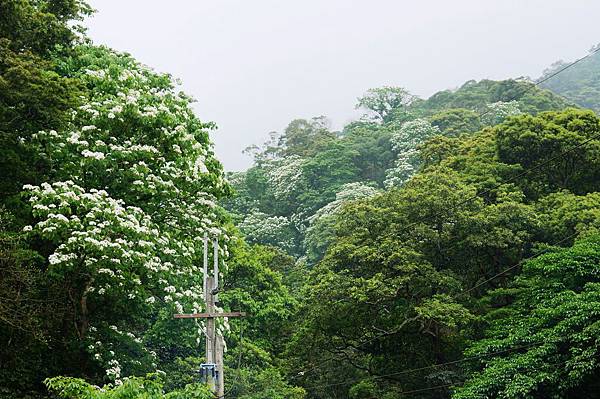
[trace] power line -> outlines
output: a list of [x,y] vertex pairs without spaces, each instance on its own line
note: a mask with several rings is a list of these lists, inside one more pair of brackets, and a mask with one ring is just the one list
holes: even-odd
[[[397,376],[431,369],[460,363],[483,358],[499,354],[527,348],[546,342],[547,341],[537,341],[529,344],[494,352],[470,357],[448,362],[442,363],[416,368],[385,374],[370,376],[367,378],[378,379],[385,378],[393,376]],[[357,378],[355,379],[347,380],[342,382],[305,387],[308,389],[313,389],[330,387],[350,384],[351,383],[362,380]]]
[[[547,248],[537,253],[529,256],[522,259],[518,262],[489,278],[479,282],[474,286],[467,289],[463,289],[458,293],[449,297],[453,299],[456,299],[497,278],[522,265],[526,261],[531,260],[551,251],[553,248]],[[394,331],[380,334],[359,344],[354,346],[354,350],[360,348],[378,340],[383,337],[393,335],[401,330]],[[323,361],[309,370],[301,371],[294,376],[289,378],[293,380],[304,376],[304,375],[322,367],[323,365],[336,359],[335,357],[331,357]],[[550,247],[554,247],[578,235],[577,231],[557,241],[552,243],[551,242]]]
[[[547,342],[548,341],[540,341],[530,344],[495,352],[470,357],[450,362],[437,364],[430,366],[406,370],[394,373],[390,373],[381,375],[368,376],[366,379],[378,379],[410,373],[448,365],[451,365],[468,361],[480,359],[489,356],[493,356],[498,354],[526,348]],[[356,378],[354,379],[338,383],[318,385],[305,388],[309,389],[325,388],[329,387],[345,385],[364,380],[365,378]],[[456,384],[444,384],[438,386],[422,388],[408,391],[399,392],[399,394],[405,394],[443,388],[455,385]],[[547,364],[546,367],[549,367],[563,364],[569,362],[569,360],[551,364]],[[538,371],[542,368],[533,368],[532,371]],[[577,362],[576,364],[583,364],[583,362]]]
[[580,58],[561,68],[547,76],[535,82],[536,86],[547,81],[561,73],[566,70],[572,67],[582,61],[594,55],[600,51],[600,47],[598,47],[588,52],[588,54]]
[[[418,389],[409,391],[405,391],[399,392],[400,395],[405,394],[420,392],[439,389],[456,385],[457,384],[442,384],[444,385],[440,385],[432,387]],[[569,362],[569,360],[564,361],[556,363],[548,364],[543,368],[541,367],[528,369],[531,371],[541,371],[549,367],[551,367],[561,365]],[[574,365],[585,364],[584,362],[576,362],[572,364]]]
[[443,388],[447,388],[452,386],[455,384],[443,384],[435,386],[411,390],[398,392],[399,395],[403,395],[421,392],[427,391],[440,389]]
[[[501,183],[495,185],[458,203],[455,208],[483,196],[500,187],[541,168],[552,163],[567,154],[586,145],[592,141],[600,137],[599,133],[576,145],[532,167],[524,169],[522,172]],[[547,76],[542,79],[535,82],[524,91],[510,100],[510,102],[522,97],[534,88],[556,76],[600,51],[600,47],[590,52],[585,56],[580,58]],[[537,254],[522,259],[514,265],[504,270],[466,290],[461,291],[460,295],[470,292],[518,267],[527,261],[548,252],[548,249]],[[410,373],[427,369],[460,363],[482,357],[484,356],[476,356],[454,361],[415,369],[405,370],[400,372],[374,376],[370,378],[382,378]],[[440,386],[400,392],[400,394],[414,393],[434,389],[451,386],[452,384],[438,385]],[[519,347],[487,354],[487,356],[494,355],[531,346],[532,344]],[[343,385],[349,382],[342,382],[327,385],[307,387],[307,389],[311,389]],[[578,234],[576,232],[551,245],[556,246]],[[359,344],[356,348],[363,346],[382,337],[378,336],[366,342]],[[493,110],[489,109],[477,115],[481,118]],[[423,223],[423,219],[422,221],[412,223],[404,228],[407,229],[414,226],[419,223]],[[334,360],[334,358],[329,359],[320,363],[320,366],[327,362]],[[319,367],[317,366],[307,372],[310,372]]]
[[[526,261],[531,260],[551,251],[553,248],[547,248],[542,251],[522,259],[518,262],[487,279],[478,283],[474,286],[470,288],[462,290],[458,293],[450,297],[453,299],[457,299],[461,296],[493,280],[498,277],[503,275],[521,265]],[[392,332],[378,335],[354,347],[356,349],[364,346],[386,336],[392,335],[400,331],[398,330]],[[328,362],[335,360],[337,358],[331,357],[318,365],[304,372],[300,375],[293,376],[291,379],[295,379],[305,375],[306,373],[311,372]],[[552,247],[556,246],[576,236],[579,232],[575,232],[549,245]],[[461,361],[448,362],[447,364],[457,363]],[[424,369],[433,367],[440,366],[441,365],[429,366]]]
[[[578,144],[532,167],[524,169],[522,172],[503,182],[495,185],[458,203],[450,210],[455,210],[460,206],[489,193],[494,190],[519,178],[524,176],[533,171],[538,170],[542,167],[551,164],[565,155],[578,149],[583,147],[594,140],[600,138],[600,132]],[[593,50],[586,55],[574,61],[544,78],[536,82],[519,95],[514,97],[511,101],[521,97],[529,91],[540,84],[545,82],[582,61],[592,56],[600,51],[600,46]],[[475,286],[461,292],[461,294],[470,292],[484,284],[491,281],[500,276],[519,266],[524,262],[540,255],[541,255],[549,250],[545,250],[540,253],[523,259],[516,264],[495,275],[490,278],[476,284]],[[577,235],[577,233],[574,233],[550,245],[555,246]],[[404,227],[405,230],[425,221],[427,219],[409,224]],[[359,347],[378,339],[376,336],[374,339],[358,346]],[[492,111],[489,110],[479,115],[480,117]],[[384,333],[382,336],[389,335]]]
[[[462,291],[458,296],[459,296],[472,291],[481,286],[493,280],[520,266],[525,262],[532,259],[536,258],[550,251],[553,248],[547,248],[542,251],[534,255],[521,259],[520,261],[504,270],[485,280],[478,283],[474,286],[468,289]],[[552,247],[557,246],[566,241],[580,234],[576,231],[575,232],[552,244],[550,244]]]
[[[483,285],[495,279],[520,266],[526,261],[534,258],[547,252],[549,250],[544,250],[544,251],[520,260],[519,262],[506,269],[487,279],[478,283],[474,286],[468,289],[461,291],[460,295],[470,292]],[[524,171],[515,177],[514,178],[520,177],[530,172],[548,164],[566,154],[584,146],[593,140],[600,137],[600,133],[595,135],[583,142],[563,152],[536,166]],[[356,346],[358,348],[377,340],[383,336],[390,335],[386,333],[371,339]],[[576,232],[550,245],[555,246],[579,234]],[[334,358],[330,358],[311,369],[303,373],[311,372],[326,363],[336,359]],[[479,195],[474,195],[459,203],[457,206],[462,205],[474,199],[479,198]],[[488,193],[494,189],[508,182],[505,182],[486,190],[479,194],[482,195]],[[410,227],[423,222],[423,220],[418,222],[414,222],[407,227]],[[294,376],[293,379],[300,377],[298,376]]]

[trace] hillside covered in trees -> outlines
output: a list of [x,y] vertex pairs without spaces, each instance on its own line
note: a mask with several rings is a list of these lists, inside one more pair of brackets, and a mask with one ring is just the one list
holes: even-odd
[[92,11],[81,1],[0,1],[0,129],[2,145],[0,198],[0,398],[131,399],[214,399],[197,374],[204,358],[205,326],[201,321],[173,319],[175,313],[203,311],[202,238],[207,233],[219,238],[224,285],[219,293],[221,308],[247,312],[247,318],[219,322],[218,329],[226,336],[226,397],[243,399],[326,398],[368,399],[595,398],[600,390],[600,118],[596,115],[597,55],[539,85],[527,79],[471,81],[422,99],[397,86],[369,89],[355,104],[365,115],[335,132],[325,116],[292,120],[282,133],[273,132],[266,143],[248,148],[255,161],[247,171],[225,174],[208,136],[215,124],[200,120],[191,109],[191,99],[170,75],[157,73],[128,54],[93,44],[77,24]]
[[600,65],[600,46],[596,45],[590,49],[588,56],[575,64],[561,60],[554,63],[544,71],[543,76],[539,79],[544,82],[540,85],[572,101],[585,108],[593,109],[596,112],[600,111],[600,91],[599,93],[600,81],[599,71]]

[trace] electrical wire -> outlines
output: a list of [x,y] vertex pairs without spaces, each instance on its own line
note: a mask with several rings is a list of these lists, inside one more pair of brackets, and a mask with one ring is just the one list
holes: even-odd
[[[370,376],[367,378],[376,379],[387,378],[387,377],[403,375],[445,366],[458,364],[472,360],[474,360],[509,352],[527,348],[544,343],[545,341],[539,341],[528,344],[490,353],[483,354],[448,362],[435,364],[433,365],[405,370],[392,373]],[[347,380],[342,382],[305,387],[308,389],[312,389],[345,385],[361,380],[362,379],[355,379]]]
[[[600,47],[591,50],[584,56],[572,62],[552,73],[543,78],[532,83],[532,86],[529,87],[519,95],[514,97],[509,100],[509,102],[516,100],[524,95],[530,91],[534,88],[558,75],[566,70],[591,57],[600,51]],[[486,115],[493,110],[489,109],[479,115],[479,117]]]
[[[456,299],[465,294],[472,291],[477,288],[512,270],[526,262],[544,254],[552,250],[556,246],[576,236],[579,233],[575,232],[565,237],[560,240],[550,244],[550,248],[546,248],[545,250],[522,259],[518,262],[493,276],[485,280],[480,282],[471,288],[462,290],[458,293],[450,297]],[[400,330],[382,334],[380,334],[360,344],[355,346],[355,349],[365,346],[385,336],[393,335]],[[319,368],[324,364],[337,359],[332,357],[331,357],[318,365],[306,371],[302,372],[302,374],[291,377],[292,380],[300,377]]]
[[[366,377],[368,379],[379,379],[429,369],[431,368],[444,366],[487,357],[488,356],[492,356],[497,354],[530,347],[534,345],[543,343],[548,341],[539,341],[541,342],[533,343],[528,345],[482,355],[461,359],[456,361],[438,364],[427,367],[406,370],[395,373],[391,373]],[[358,378],[338,383],[326,384],[309,387],[307,389],[313,389],[345,385],[364,380],[364,376],[363,378]],[[408,391],[397,392],[399,394],[405,394],[431,390],[455,385],[457,384],[444,384],[438,386],[422,388]],[[569,360],[552,364],[548,364],[544,367],[558,366],[569,362]],[[538,371],[542,368],[533,368],[532,371]],[[577,362],[573,365],[579,364],[583,364],[583,362]]]
[[[456,208],[482,196],[500,187],[543,167],[552,163],[556,160],[561,158],[565,155],[582,147],[592,141],[600,137],[599,133],[576,145],[554,156],[549,159],[530,168],[525,169],[520,173],[503,182],[498,184],[460,202],[454,207]],[[535,82],[525,90],[518,95],[513,97],[509,101],[517,100],[534,88],[556,76],[568,69],[588,58],[594,55],[600,51],[600,46],[590,52],[586,55],[576,60],[554,72],[540,80]],[[485,280],[466,290],[464,293],[469,292],[517,267],[527,260],[533,257],[529,257],[522,260],[518,263],[486,280]],[[406,225],[403,229],[407,229],[425,221],[426,219]],[[380,338],[379,336],[357,346],[360,347],[372,342]],[[577,234],[573,234],[552,245],[556,245],[572,237]],[[487,114],[492,110],[486,110],[477,116],[481,117]],[[319,367],[315,366],[314,368],[304,371],[302,375]],[[301,376],[297,375],[290,378],[294,379]],[[326,362],[334,360],[334,357],[325,361]],[[381,334],[384,336],[389,334]]]
[[520,261],[489,278],[478,283],[472,287],[468,289],[462,291],[453,299],[457,299],[458,296],[463,295],[474,290],[479,287],[495,279],[520,266],[525,262],[531,260],[540,256],[550,251],[555,247],[572,238],[578,235],[580,233],[576,231],[575,232],[567,236],[560,240],[550,244],[550,248],[546,248],[538,253],[522,259]]

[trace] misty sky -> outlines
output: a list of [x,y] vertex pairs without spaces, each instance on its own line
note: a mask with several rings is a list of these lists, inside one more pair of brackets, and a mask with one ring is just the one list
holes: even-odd
[[538,77],[547,66],[558,59],[572,60],[583,56],[592,45],[600,42],[600,1],[594,0],[455,0],[449,1],[353,0],[90,0],[90,4],[99,11],[87,23],[90,35],[97,44],[105,44],[118,50],[130,52],[143,63],[182,79],[184,90],[196,98],[195,111],[202,120],[216,122],[220,128],[212,134],[217,155],[228,170],[240,170],[249,166],[251,160],[240,152],[250,144],[263,142],[271,130],[282,131],[291,119],[327,115],[336,129],[360,115],[354,108],[356,98],[369,88],[385,85],[401,86],[420,96],[428,96],[439,90],[456,87],[467,80],[487,78],[498,79],[522,76]]

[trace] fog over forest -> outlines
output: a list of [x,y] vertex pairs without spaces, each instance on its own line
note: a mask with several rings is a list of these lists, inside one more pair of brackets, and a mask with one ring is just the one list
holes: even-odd
[[458,87],[468,79],[502,79],[523,76],[537,78],[552,63],[560,59],[571,60],[582,57],[600,36],[596,17],[600,12],[600,4],[589,0],[563,1],[487,1],[464,0],[449,2],[430,0],[410,3],[387,0],[365,2],[341,0],[291,2],[226,0],[218,2],[177,1],[165,6],[164,2],[155,0],[92,0],[90,4],[99,11],[87,23],[89,34],[97,43],[130,52],[144,63],[182,79],[184,89],[199,101],[193,106],[200,118],[217,122],[219,129],[213,136],[217,153],[227,170],[243,170],[251,164],[251,158],[241,153],[245,147],[264,141],[270,131],[282,131],[290,120],[325,115],[331,120],[333,129],[339,129],[362,114],[354,108],[356,101],[367,89],[386,85],[403,87],[422,97],[427,97],[438,91]]

